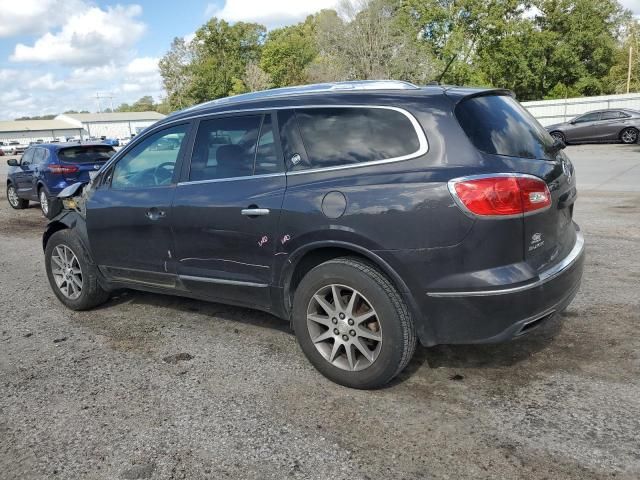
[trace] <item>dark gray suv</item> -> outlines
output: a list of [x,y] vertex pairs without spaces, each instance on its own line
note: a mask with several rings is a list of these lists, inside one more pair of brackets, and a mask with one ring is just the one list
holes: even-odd
[[60,194],[60,213],[49,223],[43,238],[48,278],[57,297],[71,309],[88,309],[106,301],[111,290],[124,287],[246,306],[263,310],[291,322],[303,352],[320,372],[337,383],[360,389],[385,385],[408,364],[418,340],[424,345],[504,341],[525,334],[568,305],[578,290],[583,268],[583,238],[572,218],[576,194],[574,169],[561,147],[518,103],[509,91],[432,86],[418,87],[404,82],[376,81],[314,85],[241,95],[210,102],[174,114],[150,127],[115,155],[88,185],[75,184]]

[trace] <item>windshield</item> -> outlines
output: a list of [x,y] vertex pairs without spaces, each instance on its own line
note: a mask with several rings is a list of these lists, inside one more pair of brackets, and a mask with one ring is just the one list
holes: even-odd
[[60,161],[70,163],[79,163],[100,162],[107,161],[115,153],[115,149],[113,147],[105,145],[100,145],[96,146],[78,146],[70,147],[59,150],[58,157]]
[[464,100],[456,107],[455,114],[461,126],[475,147],[486,153],[516,157],[555,160],[556,150],[552,148],[553,139],[529,112],[510,96],[498,95],[486,95],[471,98]]

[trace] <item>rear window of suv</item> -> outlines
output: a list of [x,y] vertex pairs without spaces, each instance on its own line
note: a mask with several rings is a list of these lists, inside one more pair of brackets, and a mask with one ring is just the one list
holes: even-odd
[[402,157],[416,153],[420,148],[420,142],[415,128],[408,116],[397,110],[386,108],[349,107],[333,107],[329,108],[313,108],[295,109],[295,115],[308,159],[293,169],[318,168],[347,165]]
[[110,146],[75,146],[58,150],[58,156],[59,160],[68,163],[85,163],[105,161],[109,159],[115,153],[115,149]]
[[457,119],[468,137],[477,149],[485,153],[524,158],[554,160],[555,156],[552,149],[553,139],[545,129],[533,118],[529,112],[510,96],[496,95],[487,95],[465,99],[456,107],[455,112]]

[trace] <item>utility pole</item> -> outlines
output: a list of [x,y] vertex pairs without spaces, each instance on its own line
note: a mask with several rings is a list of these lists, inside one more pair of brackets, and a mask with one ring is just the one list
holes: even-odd
[[106,94],[101,94],[97,91],[96,96],[98,104],[98,113],[101,113],[100,100],[101,98],[108,99],[109,99],[111,112],[113,112],[113,95],[112,93]]
[[627,82],[626,93],[629,94],[630,92],[631,75],[632,69],[632,52],[633,48],[630,44],[629,51],[628,71]]

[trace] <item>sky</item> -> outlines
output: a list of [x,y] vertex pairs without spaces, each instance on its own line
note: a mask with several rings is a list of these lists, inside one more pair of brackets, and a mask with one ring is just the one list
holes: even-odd
[[[131,4],[126,1],[66,0],[0,0],[0,121],[24,116],[55,114],[68,110],[91,110],[133,102],[144,95],[152,95],[157,102],[163,95],[162,84],[157,62],[169,48],[174,37],[190,38],[198,27],[214,16],[231,22],[242,21],[260,22],[270,28],[292,24],[323,8],[335,8],[337,0],[191,0],[171,1],[135,0]],[[640,0],[621,0],[622,4],[640,16]]]
[[162,84],[157,62],[169,48],[174,37],[189,37],[213,15],[228,21],[255,21],[272,28],[295,23],[321,8],[333,8],[337,0],[182,0],[178,2],[143,0],[126,1],[58,0],[0,0],[0,121],[25,116],[56,114],[68,110],[82,110],[97,111],[99,102],[101,108],[133,102],[144,95],[152,95],[157,102],[163,95]]

